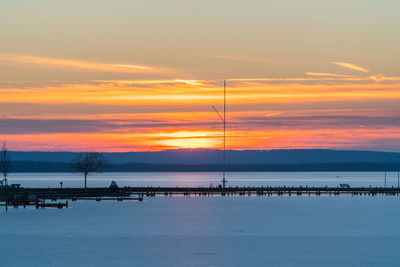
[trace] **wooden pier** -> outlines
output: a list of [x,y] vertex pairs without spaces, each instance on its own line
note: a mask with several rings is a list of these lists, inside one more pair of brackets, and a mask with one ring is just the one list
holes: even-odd
[[265,187],[228,187],[224,188],[220,187],[125,187],[120,189],[123,191],[148,197],[163,196],[398,196],[400,193],[400,188],[394,187],[350,187],[346,188],[340,187],[310,187],[306,186],[294,187],[281,186],[275,187]]
[[[11,207],[17,208],[21,206],[25,207],[31,205],[37,208],[68,208],[68,201],[87,200],[102,201],[106,200],[123,201],[128,200],[143,201],[144,197],[154,197],[158,196],[169,197],[175,196],[194,197],[207,197],[218,196],[223,197],[238,196],[236,197],[263,196],[269,197],[276,196],[330,196],[334,197],[343,196],[399,196],[400,192],[400,188],[396,187],[315,187],[301,186],[297,187],[277,186],[273,187],[269,186],[265,187],[259,187],[155,187],[131,187],[109,188],[17,188],[4,188],[0,189],[0,206]],[[58,201],[67,201],[65,202],[56,202]]]

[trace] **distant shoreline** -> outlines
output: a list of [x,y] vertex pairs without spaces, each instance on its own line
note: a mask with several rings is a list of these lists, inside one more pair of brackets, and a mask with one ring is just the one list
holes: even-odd
[[[225,166],[228,172],[316,172],[382,172],[386,171],[390,172],[394,172],[400,171],[400,163],[383,163],[363,162],[365,163],[356,162],[354,163],[323,163],[301,164],[233,164]],[[115,164],[103,170],[105,172],[217,172],[222,170],[222,165],[216,164],[161,164],[139,163],[126,163],[122,164]],[[61,162],[57,163],[51,162],[29,161],[17,161],[12,163],[12,172],[16,173],[39,172],[73,172],[69,163]]]

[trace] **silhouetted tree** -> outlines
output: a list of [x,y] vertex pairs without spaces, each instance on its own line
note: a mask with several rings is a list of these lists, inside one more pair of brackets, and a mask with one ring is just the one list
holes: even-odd
[[3,142],[1,149],[0,156],[0,172],[2,173],[3,177],[4,185],[6,185],[8,184],[8,180],[7,178],[10,171],[11,163],[10,158],[10,154],[7,147],[6,142]]
[[73,162],[72,165],[73,168],[78,171],[84,175],[84,185],[86,189],[87,187],[87,177],[90,173],[95,172],[101,172],[101,171],[104,167],[108,166],[107,161],[103,153],[95,152],[81,152]]

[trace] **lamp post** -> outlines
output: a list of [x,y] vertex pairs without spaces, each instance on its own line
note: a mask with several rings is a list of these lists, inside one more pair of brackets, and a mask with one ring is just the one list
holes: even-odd
[[384,186],[386,189],[386,184],[387,176],[386,178],[387,174],[387,173],[385,170],[384,181]]

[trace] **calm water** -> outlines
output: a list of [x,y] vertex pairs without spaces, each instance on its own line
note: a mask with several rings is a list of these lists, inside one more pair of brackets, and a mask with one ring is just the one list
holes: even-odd
[[[86,201],[70,202],[72,207],[63,210],[53,209],[37,210],[32,208],[0,210],[0,250],[1,266],[218,266],[400,266],[400,211],[400,197],[322,197],[285,197],[165,197],[147,198],[142,202],[104,202]],[[228,176],[231,185],[337,185],[344,182],[354,185],[383,185],[384,173],[235,173]],[[147,186],[170,185],[175,186],[206,185],[218,183],[220,175],[216,173],[106,173],[90,177],[90,186],[108,186],[111,178],[121,185],[143,185]],[[9,179],[27,186],[58,186],[61,179],[68,186],[81,186],[82,177],[71,174],[15,174]],[[392,173],[387,176],[388,186],[397,186],[397,174]]]
[[[347,183],[353,186],[384,186],[385,174],[382,172],[236,172],[227,174],[228,186],[269,186],[278,185],[297,186],[301,185],[316,186],[338,186],[342,183]],[[88,186],[97,187],[95,186],[104,187],[110,185],[111,180],[115,180],[120,186],[202,186],[219,185],[221,180],[221,173],[211,172],[144,172],[142,173],[106,173],[94,174],[88,177]],[[9,177],[10,183],[19,183],[27,187],[60,187],[59,181],[63,181],[65,187],[78,187],[83,186],[83,179],[81,175],[73,173],[16,173]],[[387,186],[398,186],[398,173],[391,172],[386,175]]]

